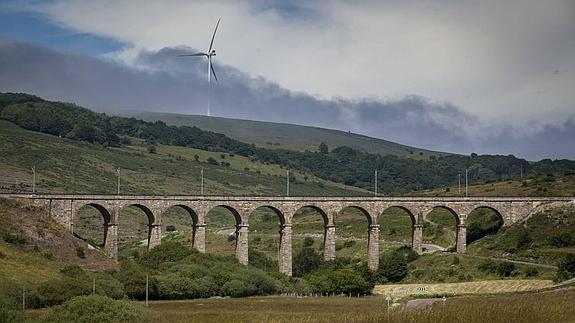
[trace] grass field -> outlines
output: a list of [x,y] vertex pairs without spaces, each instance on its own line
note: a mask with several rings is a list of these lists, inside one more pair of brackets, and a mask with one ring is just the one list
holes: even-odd
[[[186,301],[165,301],[151,302],[149,306],[157,322],[329,322],[437,322],[441,323],[462,322],[478,323],[493,322],[575,322],[575,289],[531,293],[472,296],[448,298],[445,303],[440,302],[423,309],[405,309],[402,303],[388,310],[385,298],[378,296],[357,298],[341,297],[284,297],[280,296],[262,297],[254,297],[239,299],[206,299]],[[37,318],[47,310],[28,310],[28,317]]]

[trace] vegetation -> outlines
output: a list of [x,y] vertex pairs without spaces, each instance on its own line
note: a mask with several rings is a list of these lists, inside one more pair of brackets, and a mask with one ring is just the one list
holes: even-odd
[[[521,170],[526,174],[564,174],[575,170],[575,162],[564,160],[555,161],[547,160],[531,163],[513,156],[505,156],[475,155],[467,156],[451,155],[434,157],[427,160],[417,160],[389,155],[384,156],[366,153],[344,146],[338,147],[328,152],[324,149],[320,152],[302,152],[277,149],[266,149],[232,139],[223,135],[187,126],[169,126],[162,121],[149,122],[128,118],[98,114],[71,104],[45,101],[33,96],[22,94],[0,94],[0,118],[7,120],[27,129],[87,142],[113,147],[121,146],[121,137],[131,142],[131,138],[136,138],[152,144],[156,143],[219,152],[225,152],[249,158],[260,162],[274,164],[311,173],[323,179],[367,189],[373,188],[373,169],[379,169],[378,184],[384,194],[397,194],[449,185],[454,183],[462,169],[468,169],[470,182],[493,181],[517,177]],[[209,162],[215,166],[218,161],[212,156]]]
[[469,245],[468,252],[472,254],[483,255],[488,255],[557,265],[566,255],[575,254],[575,217],[575,206],[569,205],[564,207],[554,208],[534,215],[524,222],[501,228],[496,234],[491,234]]
[[70,299],[61,305],[53,307],[45,314],[39,318],[39,322],[70,323],[86,323],[97,322],[101,323],[128,322],[136,323],[153,321],[154,318],[149,311],[140,305],[133,302],[125,301],[119,301],[103,296],[81,296]]

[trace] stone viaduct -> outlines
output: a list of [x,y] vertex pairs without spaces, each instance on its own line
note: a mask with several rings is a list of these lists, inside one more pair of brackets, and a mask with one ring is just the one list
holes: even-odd
[[456,249],[458,253],[466,252],[466,223],[467,215],[477,208],[488,208],[496,212],[501,218],[504,226],[522,221],[539,211],[549,208],[575,202],[573,197],[534,197],[526,198],[504,197],[315,197],[253,197],[209,196],[143,196],[103,195],[64,195],[0,194],[3,198],[22,198],[31,200],[34,204],[45,208],[61,225],[73,232],[74,216],[80,208],[87,206],[97,208],[104,220],[105,250],[108,255],[115,258],[118,250],[118,219],[121,209],[130,206],[136,206],[147,215],[149,228],[148,237],[148,248],[153,248],[161,243],[162,214],[171,207],[180,207],[187,211],[193,220],[192,237],[193,247],[201,252],[205,252],[205,219],[209,211],[218,206],[226,208],[236,217],[236,257],[241,264],[248,264],[248,250],[249,218],[253,211],[259,208],[267,208],[272,210],[278,215],[280,242],[278,258],[280,271],[288,275],[292,275],[292,217],[300,209],[306,207],[313,208],[322,215],[324,223],[324,260],[329,261],[335,259],[336,226],[338,213],[345,208],[355,208],[366,216],[368,224],[368,264],[371,269],[377,269],[379,262],[379,232],[378,217],[387,209],[392,207],[401,208],[410,215],[412,223],[412,247],[417,253],[422,253],[422,238],[423,220],[434,208],[443,208],[452,212],[457,224]]

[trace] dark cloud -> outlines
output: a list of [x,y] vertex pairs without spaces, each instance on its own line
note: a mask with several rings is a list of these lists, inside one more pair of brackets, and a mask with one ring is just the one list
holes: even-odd
[[[547,158],[575,158],[572,140],[575,136],[575,122],[573,117],[560,126],[547,125],[520,137],[508,126],[494,126],[482,124],[477,118],[448,103],[437,103],[418,96],[409,96],[396,100],[380,100],[376,99],[354,100],[343,99],[321,100],[307,94],[290,91],[262,78],[252,78],[229,66],[215,65],[220,81],[212,88],[212,114],[225,117],[301,124],[351,131],[419,147],[467,154],[471,152],[513,154],[532,159]],[[204,114],[207,100],[206,63],[202,58],[178,58],[178,54],[189,52],[189,48],[166,48],[156,52],[143,52],[136,57],[132,67],[84,56],[64,54],[35,45],[0,39],[0,91],[12,91],[32,93],[48,99],[70,101],[101,111],[120,113],[128,111],[147,111]]]

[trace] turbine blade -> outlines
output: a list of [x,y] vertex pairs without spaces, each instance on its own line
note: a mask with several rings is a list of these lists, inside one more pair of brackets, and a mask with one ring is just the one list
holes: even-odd
[[221,18],[219,18],[214,31],[211,41],[208,52],[209,53],[211,52],[213,45],[213,44],[217,30],[218,27],[220,22]]
[[214,69],[212,64],[211,63],[210,61],[210,68],[215,80],[217,81],[215,82],[218,82],[218,78],[217,77]]
[[178,55],[178,57],[182,57],[197,56],[209,56],[205,53],[197,53],[193,54],[186,54]]

